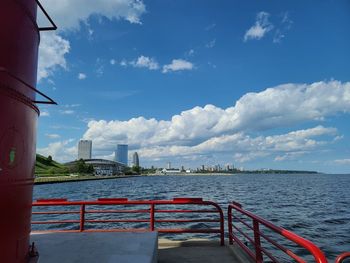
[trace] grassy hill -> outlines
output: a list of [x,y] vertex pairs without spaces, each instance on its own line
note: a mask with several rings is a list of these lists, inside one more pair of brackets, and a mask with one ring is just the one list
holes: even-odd
[[35,175],[40,177],[49,176],[53,176],[66,175],[69,173],[69,169],[65,166],[53,160],[49,157],[45,157],[39,154],[36,155]]

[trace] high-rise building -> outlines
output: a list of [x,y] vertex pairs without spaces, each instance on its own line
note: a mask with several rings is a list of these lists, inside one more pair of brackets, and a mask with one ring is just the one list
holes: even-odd
[[115,161],[123,164],[128,165],[128,145],[124,144],[118,144],[115,153]]
[[133,166],[138,167],[139,167],[139,157],[137,152],[134,152],[133,157],[133,163],[132,161]]
[[92,147],[92,141],[90,140],[80,140],[78,144],[78,160],[83,159],[91,159]]
[[171,169],[171,162],[168,162],[167,165],[167,169]]

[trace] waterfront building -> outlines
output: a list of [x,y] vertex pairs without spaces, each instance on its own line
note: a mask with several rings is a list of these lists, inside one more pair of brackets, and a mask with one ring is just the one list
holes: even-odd
[[78,160],[83,159],[91,159],[92,149],[92,141],[90,140],[80,140],[78,144]]
[[115,161],[126,165],[127,167],[128,163],[128,145],[124,144],[118,144],[115,153]]
[[167,167],[167,169],[171,169],[171,162],[168,162]]
[[180,169],[170,168],[168,169],[163,169],[162,172],[163,174],[168,175],[174,175],[181,174],[181,170]]
[[[108,176],[122,174],[127,166],[125,164],[109,160],[99,159],[85,159],[84,161],[86,165],[92,165],[94,169],[94,174],[97,176]],[[65,165],[69,167],[74,167],[77,163],[79,161],[74,161],[72,162],[66,163]]]
[[139,167],[139,157],[137,152],[134,152],[133,156],[133,160],[132,165],[136,167]]

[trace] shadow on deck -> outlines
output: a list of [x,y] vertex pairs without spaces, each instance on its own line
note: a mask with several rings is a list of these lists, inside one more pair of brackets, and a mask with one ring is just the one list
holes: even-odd
[[216,263],[218,262],[222,263],[253,262],[248,258],[247,258],[239,248],[234,246],[220,246],[218,242],[201,239],[194,239],[183,241],[173,241],[165,239],[158,239],[158,263]]

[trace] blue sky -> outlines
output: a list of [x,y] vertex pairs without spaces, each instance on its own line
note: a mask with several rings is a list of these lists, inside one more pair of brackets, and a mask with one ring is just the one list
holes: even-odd
[[[64,162],[77,157],[77,141],[82,138],[93,140],[93,156],[111,159],[117,143],[129,143],[130,152],[139,151],[141,165],[163,167],[170,160],[174,166],[196,167],[201,165],[230,164],[247,169],[273,168],[278,169],[302,169],[339,173],[350,173],[349,123],[350,99],[349,66],[350,50],[350,3],[346,1],[176,1],[99,0],[90,3],[80,0],[68,3],[48,0],[42,2],[59,27],[57,33],[43,33],[41,37],[38,77],[38,87],[58,102],[60,106],[42,106],[38,132],[38,152]],[[39,23],[44,24],[44,20],[39,16]]]

